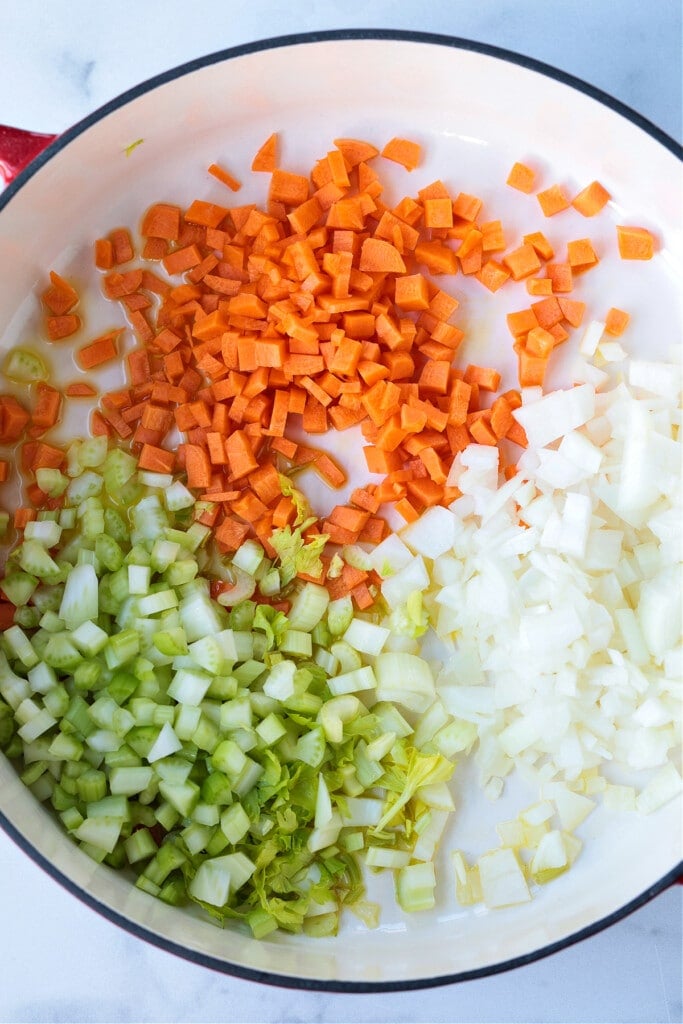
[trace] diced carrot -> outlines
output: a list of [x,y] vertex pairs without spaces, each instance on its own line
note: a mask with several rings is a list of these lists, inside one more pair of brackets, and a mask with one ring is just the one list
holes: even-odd
[[549,217],[561,212],[569,207],[570,202],[562,186],[558,185],[554,185],[549,188],[536,194],[537,198],[545,217]]
[[60,468],[63,464],[65,460],[65,453],[59,448],[41,441],[35,447],[32,453],[30,467],[34,472],[40,468]]
[[293,207],[299,206],[309,198],[309,183],[306,177],[295,173],[276,168],[272,172],[269,193],[269,199]]
[[378,273],[394,273],[405,274],[406,267],[401,255],[394,245],[381,239],[370,237],[364,240],[362,247],[359,266],[360,270]]
[[334,140],[334,144],[341,152],[350,169],[373,158],[379,154],[379,150],[373,145],[365,141],[351,138],[338,138]]
[[502,438],[506,436],[514,421],[511,406],[504,396],[500,396],[492,403],[491,410],[490,427],[497,438]]
[[547,359],[554,348],[555,339],[548,329],[538,326],[530,331],[527,336],[525,344],[526,350],[530,355]]
[[546,273],[552,284],[553,294],[566,293],[573,291],[573,277],[572,268],[569,263],[548,263],[546,266]]
[[241,188],[241,183],[229,172],[224,168],[216,163],[211,163],[207,171],[219,181],[228,187],[231,191],[236,192]]
[[[0,601],[0,631],[4,632],[10,628],[14,623],[14,618],[16,609],[15,606],[8,601],[2,600],[4,601]],[[17,525],[15,521],[15,526]]]
[[553,248],[542,232],[538,231],[523,236],[523,243],[532,245],[540,259],[545,260],[551,260],[554,256],[554,252]]
[[510,277],[510,273],[500,262],[493,260],[488,260],[481,268],[477,275],[478,279],[492,292],[496,292],[505,282]]
[[464,375],[464,382],[471,385],[476,384],[483,390],[493,392],[497,390],[500,384],[501,376],[499,372],[493,368],[488,368],[470,364],[467,368]]
[[524,243],[523,245],[505,255],[502,259],[502,263],[507,267],[514,280],[517,281],[537,272],[540,268],[541,264],[536,251],[534,247],[528,243]]
[[598,263],[599,259],[590,240],[586,238],[584,239],[572,240],[567,243],[567,260],[571,268],[575,271],[579,271],[587,269]]
[[127,228],[118,228],[111,231],[109,237],[112,244],[114,265],[121,265],[133,259],[135,254],[130,234]]
[[543,385],[547,368],[547,358],[539,356],[533,355],[523,347],[518,347],[518,375],[520,386],[525,387]]
[[180,231],[180,209],[176,206],[164,203],[158,203],[151,206],[142,218],[141,232],[144,236],[173,241],[177,241]]
[[351,533],[358,534],[362,529],[369,517],[369,512],[361,509],[353,508],[343,505],[338,505],[333,508],[328,517],[328,521],[347,530]]
[[512,167],[507,177],[506,184],[518,190],[528,194],[533,191],[535,180],[535,173],[533,169],[524,163],[519,162],[515,162]]
[[438,198],[428,198],[424,200],[424,223],[426,228],[450,228],[453,224],[453,204],[450,198],[447,196]]
[[251,166],[252,171],[272,172],[277,167],[277,155],[278,137],[276,133],[272,133],[261,146],[254,157]]
[[440,503],[443,495],[443,485],[439,484],[427,477],[412,480],[407,483],[408,492],[413,502],[418,504],[421,509],[435,505]]
[[486,222],[481,225],[482,241],[482,250],[486,253],[504,250],[506,246],[504,233],[502,224],[500,220],[493,220],[495,221]]
[[382,148],[381,155],[385,158],[400,164],[410,171],[414,170],[419,165],[421,158],[421,148],[418,143],[399,137],[394,137]]
[[613,336],[622,336],[630,321],[630,315],[626,312],[616,307],[612,307],[608,312],[605,321],[605,331]]
[[54,426],[59,419],[62,403],[62,395],[57,389],[41,381],[36,384],[36,402],[31,415],[32,424],[42,430],[46,430]]
[[187,478],[188,486],[199,489],[207,489],[211,483],[211,465],[206,450],[201,446],[194,444],[183,444],[182,449],[184,462]]
[[558,323],[549,328],[549,333],[553,336],[555,345],[561,344],[569,338],[569,334],[562,324]]
[[586,304],[580,301],[570,299],[560,296],[557,300],[563,317],[571,326],[576,327],[580,326],[583,320],[586,308]]
[[225,517],[214,532],[214,537],[219,548],[224,551],[235,551],[239,548],[246,538],[249,532],[249,528],[248,524],[239,522],[231,517]]
[[472,422],[469,428],[470,433],[476,443],[491,446],[497,446],[498,438],[493,430],[489,419],[484,415]]
[[94,246],[94,260],[95,264],[99,269],[106,270],[110,270],[114,265],[114,258],[113,247],[110,239],[100,238],[95,241]]
[[388,534],[389,530],[386,521],[380,517],[371,516],[366,523],[358,538],[361,543],[367,543],[375,545],[381,542]]
[[553,289],[552,281],[547,278],[532,278],[526,278],[526,287],[529,294],[535,296],[541,295],[546,296],[552,295]]
[[15,510],[13,521],[14,529],[21,530],[25,529],[28,522],[36,521],[37,513],[35,509],[27,507],[23,507]]
[[76,355],[77,361],[82,369],[88,370],[117,358],[118,354],[118,339],[122,332],[119,328],[104,334],[95,339],[89,344],[79,349]]
[[523,447],[527,447],[528,441],[524,429],[518,421],[513,419],[513,422],[506,435],[507,439]]
[[71,284],[54,271],[50,271],[50,285],[42,294],[41,298],[48,310],[56,316],[61,316],[70,312],[77,304],[79,300],[78,294]]
[[169,275],[175,275],[186,271],[199,264],[202,259],[202,255],[196,245],[192,244],[184,248],[177,249],[170,253],[162,260],[164,267]]
[[453,203],[453,213],[464,220],[470,222],[475,221],[482,207],[483,203],[479,197],[460,192]]
[[46,322],[47,336],[50,341],[58,341],[70,336],[77,332],[81,325],[80,319],[78,315],[70,313],[62,315],[47,317]]
[[449,363],[442,361],[428,360],[423,366],[418,383],[421,390],[432,392],[443,395],[447,393],[448,389],[450,368]]
[[258,462],[255,457],[247,436],[243,430],[234,430],[226,440],[226,451],[231,472],[231,480],[237,480],[251,473],[258,468]]
[[578,212],[587,217],[591,217],[599,213],[611,198],[609,192],[598,181],[594,181],[577,194],[577,195],[572,201],[572,205]]
[[439,240],[423,241],[417,244],[414,251],[415,260],[423,264],[434,274],[456,274],[458,270],[458,259],[455,251]]
[[68,397],[75,398],[88,398],[96,396],[97,390],[94,386],[84,381],[78,381],[67,385],[64,390],[64,394]]
[[535,322],[529,324],[525,331],[520,333],[526,333],[538,325],[546,329],[550,329],[553,325],[558,323],[563,319],[564,315],[562,307],[560,304],[561,300],[554,296],[550,296],[536,302],[532,303],[531,308]]
[[343,486],[347,478],[345,473],[328,454],[323,453],[315,460],[314,467],[317,474],[331,487],[336,488]]
[[30,420],[30,414],[13,395],[0,395],[0,443],[10,444],[20,439]]
[[159,447],[146,444],[142,446],[138,460],[138,464],[141,469],[161,473],[169,473],[173,472],[175,465],[175,453]]

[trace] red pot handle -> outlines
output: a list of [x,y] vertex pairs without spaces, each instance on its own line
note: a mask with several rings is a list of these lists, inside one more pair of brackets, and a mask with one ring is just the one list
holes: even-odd
[[55,139],[56,135],[35,133],[3,125],[0,125],[0,174],[4,180],[5,184],[9,184],[29,163]]

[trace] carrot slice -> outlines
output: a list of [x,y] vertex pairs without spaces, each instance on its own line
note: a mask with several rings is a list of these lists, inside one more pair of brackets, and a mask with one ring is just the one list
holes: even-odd
[[216,163],[212,163],[208,168],[208,172],[223,184],[227,186],[232,191],[237,192],[241,187],[241,183],[228,171],[224,168]]
[[251,171],[270,172],[274,171],[277,165],[277,159],[278,137],[276,133],[272,133],[261,146],[254,157],[251,166]]
[[382,156],[405,167],[408,171],[412,171],[419,165],[421,158],[421,148],[418,143],[399,137],[394,137],[385,145],[381,152]]

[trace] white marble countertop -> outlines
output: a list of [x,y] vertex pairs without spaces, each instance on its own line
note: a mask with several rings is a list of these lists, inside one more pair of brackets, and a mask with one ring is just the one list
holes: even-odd
[[[144,944],[97,915],[60,888],[0,832],[0,1022],[173,1021],[451,1021],[681,1021],[681,887],[674,887],[611,929],[536,964],[487,979],[413,993],[350,995],[286,991],[217,974]],[[86,0],[5,0],[0,31],[0,122],[43,132],[59,132],[138,81],[193,58],[251,40],[302,31],[351,27],[418,29],[455,35],[502,46],[553,64],[612,94],[677,139],[681,134],[681,10],[679,0],[658,0],[648,8],[639,0],[437,0],[427,5],[414,0],[325,0],[317,5],[299,0],[199,0],[194,5],[173,0],[119,1],[115,6]]]

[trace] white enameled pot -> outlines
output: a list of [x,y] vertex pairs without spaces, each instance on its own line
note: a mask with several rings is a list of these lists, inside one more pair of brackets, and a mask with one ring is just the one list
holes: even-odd
[[[0,355],[26,337],[37,343],[40,313],[36,297],[51,267],[79,281],[93,280],[92,241],[118,225],[137,225],[144,209],[156,199],[187,204],[195,197],[227,202],[223,187],[205,173],[210,162],[222,163],[246,183],[235,202],[264,201],[264,177],[249,174],[252,156],[273,130],[281,134],[283,166],[303,173],[342,136],[364,137],[380,145],[396,134],[422,142],[425,162],[411,176],[399,168],[387,169],[397,199],[440,177],[454,189],[481,195],[491,213],[519,232],[545,227],[535,199],[505,189],[504,181],[514,160],[533,161],[546,185],[560,182],[574,192],[597,177],[614,197],[600,224],[583,221],[573,211],[557,230],[564,238],[589,235],[611,258],[596,279],[586,280],[581,297],[594,305],[607,293],[610,305],[625,306],[637,322],[639,344],[663,358],[680,342],[681,176],[678,147],[637,115],[582,83],[531,61],[462,40],[394,32],[341,32],[271,40],[219,53],[171,71],[128,92],[50,143],[0,195]],[[93,862],[77,848],[0,755],[0,824],[37,863],[86,903],[138,936],[213,968],[272,983],[354,991],[415,987],[474,977],[522,964],[590,934],[634,909],[675,879],[681,861],[681,807],[674,802],[647,818],[595,812],[580,830],[586,848],[571,872],[539,891],[532,903],[496,912],[457,906],[447,848],[440,859],[437,910],[408,917],[395,908],[388,880],[373,880],[372,893],[383,903],[382,925],[371,932],[350,914],[338,938],[325,940],[279,935],[258,942],[238,930],[220,929],[191,912],[168,907],[131,886],[129,879]],[[520,806],[523,793],[513,791],[493,808],[479,793],[473,773],[464,768],[456,781],[457,822],[448,842],[478,854],[496,843],[493,825]],[[470,327],[468,358],[513,366],[509,338],[497,328],[504,311],[526,305],[522,285],[517,307],[496,295],[482,311],[471,282],[452,283]],[[653,264],[626,267],[616,259],[615,222],[651,227],[660,242]],[[32,138],[10,153],[7,135],[0,156],[8,177],[50,140]],[[83,306],[90,328],[107,327],[111,315],[96,291]]]

